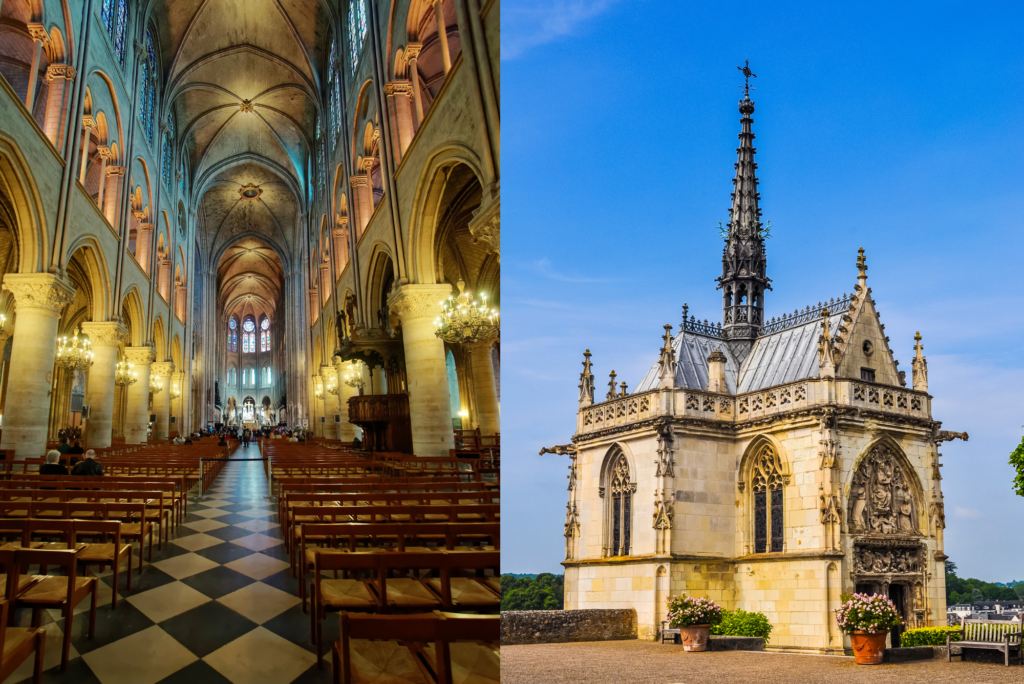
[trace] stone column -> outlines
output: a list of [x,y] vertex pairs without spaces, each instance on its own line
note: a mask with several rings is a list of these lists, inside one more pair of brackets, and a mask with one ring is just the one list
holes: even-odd
[[111,445],[113,419],[114,381],[119,346],[127,337],[127,328],[117,322],[84,322],[81,329],[89,338],[95,361],[88,371],[88,383],[85,401],[90,407],[90,417],[88,421],[85,435],[87,444],[93,448],[105,448]]
[[[340,411],[340,403],[342,394],[340,389],[343,385],[339,381],[337,371],[332,365],[321,365],[320,371],[324,390],[324,401],[326,421],[324,425],[324,436],[331,439],[341,439],[341,423],[334,423],[334,414],[340,414],[342,420],[347,420],[347,416]],[[332,379],[339,389],[338,395],[332,395],[327,390],[328,384]]]
[[66,107],[65,98],[67,86],[76,78],[76,69],[66,64],[50,64],[47,70],[46,78],[48,85],[46,113],[44,121],[44,131],[55,147],[59,150],[62,144],[61,138]]
[[500,406],[497,397],[494,368],[491,355],[494,340],[489,340],[467,345],[464,349],[470,357],[474,387],[474,391],[477,401],[477,422],[482,435],[492,435],[500,433]]
[[121,180],[125,174],[125,167],[121,166],[107,166],[105,181],[106,188],[104,192],[104,203],[103,212],[111,226],[119,230],[117,218],[118,216],[118,209],[121,203]]
[[89,130],[97,127],[94,118],[90,115],[85,115],[82,120],[83,134],[82,147],[81,156],[82,154],[80,176],[79,182],[84,186],[86,178],[88,159],[89,144],[91,136]]
[[174,372],[174,362],[165,361],[151,364],[151,374],[163,385],[163,389],[153,397],[153,411],[156,415],[156,422],[153,432],[154,440],[168,440],[169,430],[171,377]]
[[146,443],[148,439],[150,366],[155,359],[155,353],[151,347],[144,347],[129,347],[125,349],[125,360],[135,365],[133,369],[138,375],[138,380],[127,388],[127,404],[125,420],[125,443],[130,444],[139,444]]
[[394,149],[396,165],[400,164],[403,154],[411,143],[414,133],[410,103],[410,97],[412,90],[411,84],[404,80],[397,80],[389,83],[384,86],[389,118],[393,134],[393,140],[397,141],[397,145]]
[[6,403],[2,437],[0,448],[14,451],[16,459],[42,456],[45,452],[50,399],[52,387],[58,321],[62,308],[72,301],[75,290],[73,284],[52,274],[20,274],[8,273],[3,280],[3,288],[11,292],[14,298],[17,317],[8,380],[8,388],[17,390],[17,399]]
[[[138,231],[136,238],[136,249],[135,253],[136,259],[144,272],[150,276],[150,258],[153,230],[153,223],[143,222],[139,224]],[[145,216],[144,212],[138,211],[134,213],[135,217],[141,221]]]
[[451,288],[448,284],[436,285],[407,285],[392,293],[388,298],[389,312],[401,321],[406,362],[407,380],[414,451],[417,456],[446,456],[454,446],[453,427],[447,377],[444,343],[435,335],[436,326],[435,321],[440,311],[440,303],[451,295]]
[[447,29],[443,14],[442,4],[442,0],[432,0],[437,27],[442,56],[442,60],[445,74],[449,72],[451,68],[451,60],[447,36]]
[[310,324],[312,325],[318,319],[320,307],[319,300],[319,294],[317,288],[312,288],[307,292],[309,293],[310,309]]
[[356,241],[360,238],[366,229],[374,209],[373,199],[372,180],[369,173],[352,175],[349,180],[353,188],[353,197],[355,201],[356,229]]
[[31,117],[33,113],[35,97],[37,86],[39,66],[44,45],[49,42],[49,37],[44,26],[37,23],[29,23],[28,28],[30,36],[35,43],[29,76],[28,87],[26,98],[26,106]]
[[339,390],[339,407],[341,415],[341,422],[339,426],[338,437],[342,442],[351,442],[356,435],[357,427],[349,422],[349,398],[358,395],[358,391],[344,382],[345,375],[350,366],[350,362],[343,362],[339,357],[334,357],[334,364]]
[[339,276],[349,261],[348,246],[348,217],[338,217],[337,226],[331,232],[333,238],[336,269]]
[[171,274],[172,262],[166,255],[159,258],[158,277],[158,289],[165,302],[170,303],[171,287]]
[[98,193],[96,202],[97,206],[102,212],[104,207],[103,201],[106,183],[106,172],[108,160],[111,156],[111,150],[109,146],[101,144],[98,148],[98,153],[101,158],[101,169]]
[[419,81],[419,76],[417,66],[418,57],[422,49],[422,44],[418,43],[409,43],[406,48],[405,55],[409,63],[408,76],[412,83],[414,107],[416,116],[414,128],[417,129],[423,118],[423,109]]

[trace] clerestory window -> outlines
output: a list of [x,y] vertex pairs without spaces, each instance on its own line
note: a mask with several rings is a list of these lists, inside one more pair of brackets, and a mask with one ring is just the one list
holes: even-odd
[[237,321],[233,316],[229,319],[228,326],[228,331],[227,338],[228,342],[227,346],[229,352],[237,352],[237,344],[238,340],[237,335]]

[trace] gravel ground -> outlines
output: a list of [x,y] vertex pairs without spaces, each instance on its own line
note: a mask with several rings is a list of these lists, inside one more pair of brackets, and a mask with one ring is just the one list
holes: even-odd
[[756,682],[760,684],[789,682],[884,683],[910,684],[914,682],[939,683],[1024,682],[1024,667],[1016,664],[1006,667],[1001,664],[941,659],[872,666],[859,666],[849,657],[747,652],[721,652],[687,653],[679,646],[642,641],[614,641],[535,645],[502,646],[501,684],[516,682],[535,684],[574,682],[621,684],[629,683],[674,684],[696,684],[706,682],[721,684]]

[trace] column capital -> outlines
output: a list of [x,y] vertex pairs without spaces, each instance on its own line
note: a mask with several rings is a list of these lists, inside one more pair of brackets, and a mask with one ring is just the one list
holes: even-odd
[[29,33],[33,41],[46,45],[50,42],[49,36],[43,24],[35,23],[29,23],[27,26]]
[[82,119],[82,127],[88,129],[97,127],[95,119],[92,115],[84,115]]
[[141,62],[145,60],[148,56],[147,51],[142,42],[136,41],[134,44],[134,50],[136,58]]
[[[152,230],[154,225],[150,222],[146,222],[144,221],[139,224],[139,231]],[[136,217],[141,219],[145,217],[145,212],[134,212]]]
[[160,131],[164,133],[169,132],[170,128],[168,124],[165,120],[159,122],[159,127]]
[[106,171],[106,176],[118,176],[123,177],[125,174],[125,167],[121,166],[107,166]]
[[173,362],[167,361],[156,362],[151,365],[151,373],[157,377],[169,377],[174,373],[175,367]]
[[346,238],[349,236],[349,232],[347,226],[341,227],[332,229],[331,233],[333,237]]
[[355,175],[351,175],[349,180],[351,185],[354,187],[364,187],[369,185],[369,180],[368,176],[360,174]]
[[408,43],[403,54],[408,61],[413,61],[417,59],[423,47],[421,43]]
[[468,228],[473,238],[474,243],[483,242],[489,247],[489,251],[497,253],[500,263],[500,200],[495,199],[485,206],[478,208],[468,224]]
[[403,321],[420,318],[437,318],[441,312],[441,303],[452,295],[452,287],[448,283],[428,285],[406,285],[389,294],[387,301],[390,315],[396,316]]
[[97,147],[97,151],[99,155],[102,159],[110,159],[112,154],[111,149],[108,145],[101,145]]
[[57,314],[68,304],[72,301],[76,290],[72,282],[47,273],[39,273],[23,274],[9,273],[3,277],[3,289],[8,290],[14,296],[16,310],[23,310],[28,308],[41,309]]
[[75,79],[77,72],[75,68],[67,64],[61,63],[56,64],[52,64],[47,67],[46,78],[47,82],[50,82],[57,78],[62,78],[72,82]]
[[[133,209],[132,213],[141,223],[146,216],[145,210],[137,209]],[[152,227],[152,225],[150,222],[149,226]]]
[[137,366],[148,366],[155,361],[155,354],[153,348],[145,345],[141,347],[127,347],[124,352],[125,360]]
[[404,95],[408,97],[411,97],[413,93],[411,81],[406,80],[394,80],[384,85],[384,93],[386,96],[399,95]]
[[81,325],[82,330],[89,338],[91,345],[95,347],[119,347],[121,343],[127,339],[128,331],[126,327],[118,322],[83,322]]

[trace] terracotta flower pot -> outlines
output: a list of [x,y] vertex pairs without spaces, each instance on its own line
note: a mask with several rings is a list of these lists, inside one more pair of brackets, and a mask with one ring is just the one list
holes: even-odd
[[883,655],[885,650],[886,632],[874,634],[860,631],[855,631],[850,635],[856,663],[861,664],[873,665],[882,663]]
[[680,627],[680,637],[684,650],[688,652],[702,652],[706,650],[708,645],[710,626],[708,623],[703,625],[695,625]]

